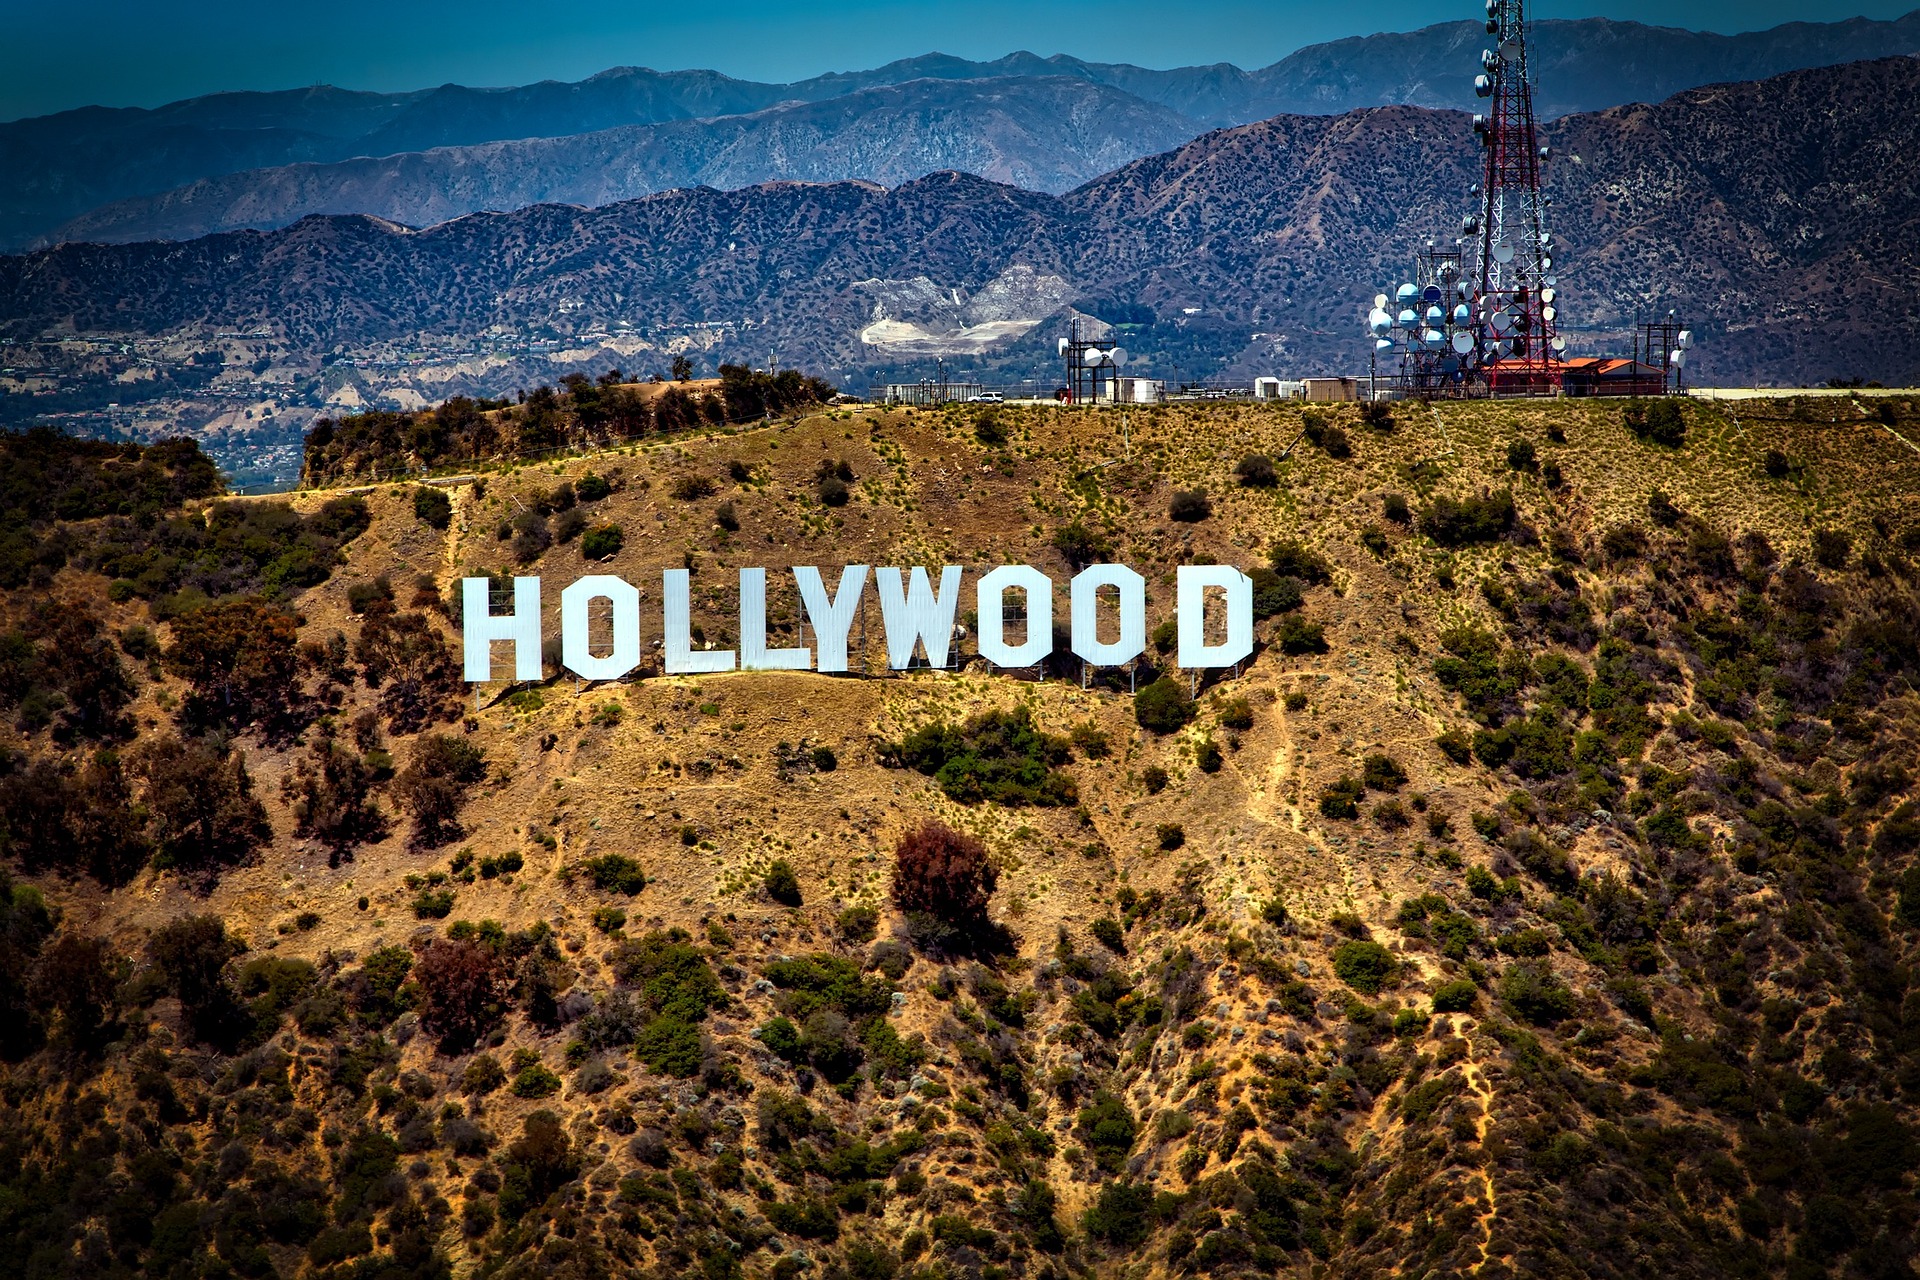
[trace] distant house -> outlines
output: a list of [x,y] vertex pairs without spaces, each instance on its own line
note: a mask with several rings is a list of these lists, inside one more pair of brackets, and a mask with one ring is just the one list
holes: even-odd
[[1571,397],[1616,396],[1659,396],[1665,394],[1667,385],[1663,371],[1656,366],[1626,358],[1585,357],[1567,360],[1562,367],[1561,385],[1565,395]]
[[1305,399],[1311,402],[1340,402],[1355,401],[1360,398],[1358,379],[1350,377],[1305,378],[1303,385]]

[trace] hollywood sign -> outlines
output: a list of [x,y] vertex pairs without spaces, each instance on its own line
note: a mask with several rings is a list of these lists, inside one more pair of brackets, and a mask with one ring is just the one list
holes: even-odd
[[[738,649],[695,649],[691,634],[690,573],[684,569],[663,571],[660,645],[667,674],[703,674],[743,669],[849,672],[848,641],[871,575],[880,604],[889,669],[909,668],[918,647],[931,667],[947,667],[963,572],[957,565],[940,568],[937,588],[924,567],[844,567],[831,594],[818,568],[802,565],[791,570],[814,646],[768,648],[766,568],[740,568]],[[617,680],[638,667],[642,652],[641,592],[618,575],[590,575],[575,580],[560,592],[562,664],[584,680]],[[1233,666],[1253,649],[1252,581],[1230,565],[1178,566],[1176,579],[1177,665],[1188,670]],[[980,656],[999,667],[1031,667],[1053,651],[1054,582],[1030,565],[1004,565],[982,574],[976,582],[977,645]],[[1146,581],[1123,564],[1092,565],[1070,579],[1071,650],[1091,666],[1122,666],[1142,654],[1146,644]],[[494,644],[512,645],[514,681],[542,680],[543,633],[540,577],[515,577],[511,611],[493,612],[488,578],[463,578],[464,678],[472,684],[490,680]],[[1006,596],[1016,590],[1025,596],[1025,636],[1017,642],[1007,639]],[[610,641],[597,652],[589,640],[590,607],[598,602],[610,617]],[[1117,613],[1117,638],[1100,639],[1100,595],[1107,590]],[[1225,638],[1210,641],[1206,616],[1209,597],[1222,604]]]

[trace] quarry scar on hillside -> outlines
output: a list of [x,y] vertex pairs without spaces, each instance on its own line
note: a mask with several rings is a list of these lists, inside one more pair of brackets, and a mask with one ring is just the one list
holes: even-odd
[[[791,571],[818,648],[768,648],[766,568],[739,568],[739,649],[694,649],[691,622],[691,573],[685,569],[663,570],[661,643],[666,674],[705,674],[738,669],[849,672],[848,638],[863,599],[870,567],[846,565],[831,595],[816,566],[796,566]],[[561,591],[562,664],[586,680],[618,679],[635,669],[642,656],[640,590],[622,577],[601,574],[580,577]],[[1177,664],[1188,671],[1233,666],[1253,650],[1252,580],[1229,565],[1179,565],[1176,578]],[[964,570],[951,565],[940,568],[937,590],[925,567],[873,569],[884,627],[887,668],[894,671],[910,666],[917,647],[934,669],[947,666]],[[1028,565],[1002,565],[981,574],[976,583],[979,655],[998,667],[1030,667],[1052,652],[1053,581]],[[1136,659],[1146,647],[1146,582],[1138,572],[1121,564],[1097,564],[1076,574],[1069,585],[1072,652],[1092,666],[1118,666]],[[542,679],[541,578],[514,577],[510,612],[492,612],[492,578],[463,578],[463,677],[471,684],[491,680],[493,642],[512,644],[515,681]],[[589,605],[596,600],[610,605],[611,649],[596,655],[589,641]],[[1025,598],[1025,637],[1017,643],[1007,640],[1006,594],[1018,590]],[[1119,634],[1112,642],[1099,639],[1099,599],[1104,588],[1116,596]],[[1224,639],[1209,643],[1206,611],[1209,594],[1218,592],[1224,616]]]

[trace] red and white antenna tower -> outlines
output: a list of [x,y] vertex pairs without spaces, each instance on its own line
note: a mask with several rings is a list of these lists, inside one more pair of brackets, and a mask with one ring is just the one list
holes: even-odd
[[1552,238],[1546,228],[1540,172],[1549,150],[1538,144],[1528,68],[1524,0],[1486,0],[1487,31],[1495,46],[1482,53],[1483,73],[1475,79],[1476,94],[1490,100],[1490,111],[1473,117],[1473,128],[1483,144],[1485,162],[1480,214],[1467,220],[1466,231],[1477,242],[1474,256],[1473,323],[1478,369],[1492,394],[1550,394],[1559,387],[1565,341],[1558,333]]

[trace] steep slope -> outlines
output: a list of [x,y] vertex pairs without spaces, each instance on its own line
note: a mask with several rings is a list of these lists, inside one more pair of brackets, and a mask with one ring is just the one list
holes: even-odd
[[[193,452],[7,441],[5,643],[0,982],[0,1163],[10,1255],[37,1272],[422,1276],[1181,1276],[1901,1274],[1913,1255],[1920,841],[1915,454],[1859,405],[1777,403],[1768,417],[1686,404],[1671,448],[1635,437],[1614,405],[1455,405],[1372,423],[1332,409],[1345,451],[1301,443],[1302,413],[1275,406],[1134,412],[1124,448],[1113,413],[841,411],[516,466],[509,449],[446,490],[390,485],[219,505]],[[1035,563],[1063,587],[1087,530],[1146,577],[1156,633],[1178,565],[1225,562],[1261,572],[1260,650],[1188,706],[1062,656],[1037,680],[967,668],[864,680],[782,671],[624,680],[460,687],[444,604],[469,572],[539,573],[552,589],[585,572],[622,574],[644,590],[650,651],[661,569],[694,568],[694,618],[708,642],[733,643],[738,566],[771,565],[773,643],[798,643],[785,565]],[[897,853],[930,820],[979,841],[994,871],[970,940],[917,907]],[[404,449],[487,417],[498,444],[589,407],[578,399],[337,424]],[[822,503],[822,461],[853,476],[844,506]],[[1178,491],[1210,494],[1204,519],[1170,521]],[[876,609],[853,650],[871,662],[882,644]],[[1916,405],[1890,402],[1893,429],[1911,434]]]
[[[1464,116],[1396,106],[1335,117],[1286,117],[1217,133],[1126,167],[1057,199],[960,175],[937,175],[887,190],[864,183],[681,191],[589,210],[552,206],[460,219],[418,233],[367,219],[311,219],[276,233],[230,233],[177,245],[71,245],[0,261],[0,318],[16,339],[67,331],[148,334],[260,329],[277,336],[276,358],[313,362],[321,352],[423,332],[473,335],[504,324],[564,335],[609,326],[709,325],[718,336],[708,358],[762,360],[767,345],[838,380],[869,372],[894,357],[876,323],[913,320],[1023,278],[1017,309],[983,318],[1024,321],[1023,338],[982,347],[962,333],[951,347],[1025,376],[1052,363],[1034,326],[1071,298],[1143,326],[1130,341],[1149,372],[1353,369],[1363,356],[1357,318],[1418,242],[1456,227],[1477,160]],[[1564,287],[1573,334],[1604,334],[1642,309],[1681,305],[1703,337],[1698,378],[1796,383],[1859,374],[1898,384],[1920,377],[1918,319],[1896,300],[1920,287],[1913,226],[1920,62],[1905,57],[1688,92],[1662,104],[1567,118],[1549,127],[1555,233],[1567,247]]]
[[[1189,134],[1284,113],[1319,114],[1394,103],[1471,107],[1469,81],[1483,35],[1477,23],[1461,22],[1310,46],[1263,70],[1247,71],[1229,64],[1162,70],[1019,53],[985,63],[933,53],[862,72],[828,74],[785,86],[739,81],[715,72],[616,67],[577,83],[544,82],[499,90],[452,85],[405,94],[358,94],[324,87],[275,93],[215,94],[150,110],[90,108],[0,125],[0,152],[12,180],[0,199],[0,249],[35,244],[66,222],[103,204],[162,193],[240,171],[527,138],[558,138],[619,127],[750,113],[788,102],[820,102],[852,92],[930,78],[951,81],[956,100],[972,81],[1065,76],[1108,87],[1175,111],[1190,121]],[[1800,23],[1731,37],[1595,19],[1537,23],[1534,59],[1547,91],[1539,106],[1547,116],[1660,99],[1688,87],[1920,50],[1920,14],[1889,22]],[[782,175],[777,156],[743,171],[741,185]],[[1144,134],[1127,159],[1166,144]],[[288,217],[263,210],[264,226]],[[434,194],[417,191],[409,198],[428,203]]]
[[1140,156],[1187,140],[1195,131],[1190,121],[1164,108],[1090,82],[1056,76],[1043,79],[1004,78],[958,87],[934,78],[854,91],[819,103],[784,106],[753,114],[435,150],[391,157],[243,172],[96,209],[58,230],[54,240],[118,242],[189,238],[246,227],[274,228],[313,214],[363,213],[418,227],[482,210],[512,210],[539,203],[608,204],[672,188],[706,186],[733,189],[782,180],[828,182],[861,179],[894,185],[942,170],[959,170],[1031,190],[1061,192]]

